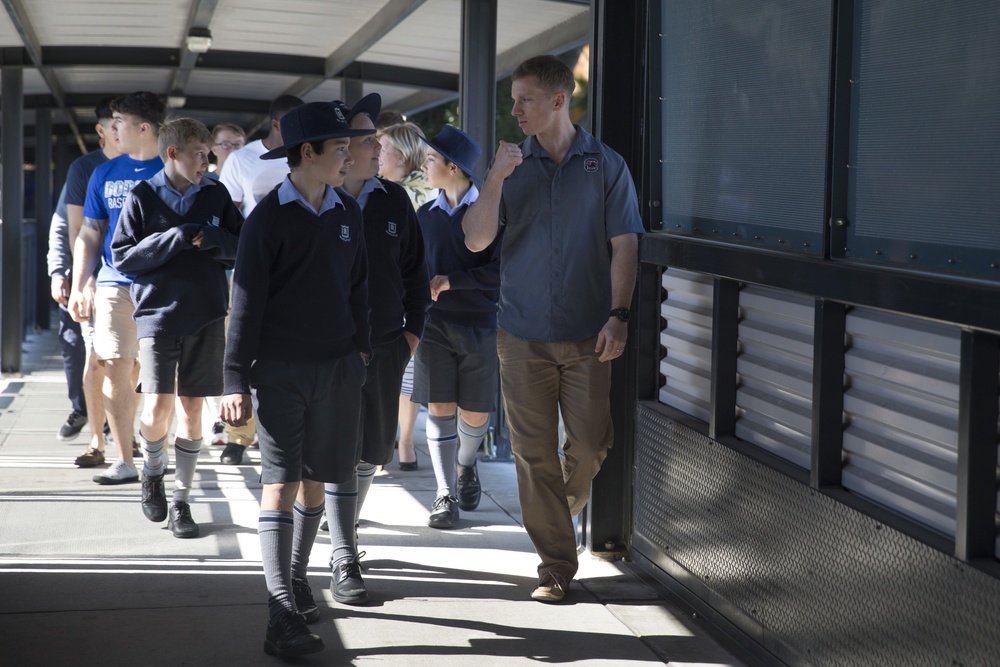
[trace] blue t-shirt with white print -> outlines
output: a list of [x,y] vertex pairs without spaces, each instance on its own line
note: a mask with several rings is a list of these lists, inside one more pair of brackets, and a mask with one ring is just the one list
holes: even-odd
[[84,216],[96,220],[107,219],[109,223],[103,241],[101,264],[97,278],[97,285],[118,285],[129,286],[132,282],[132,278],[116,270],[112,263],[111,244],[126,197],[136,184],[149,179],[163,168],[163,163],[159,156],[145,161],[136,160],[127,155],[122,155],[97,167],[89,180],[86,200],[84,206]]

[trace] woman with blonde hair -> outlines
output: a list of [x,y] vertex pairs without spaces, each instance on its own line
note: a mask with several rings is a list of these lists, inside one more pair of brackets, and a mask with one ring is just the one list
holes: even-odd
[[401,184],[407,191],[415,209],[427,202],[436,194],[434,189],[427,185],[420,168],[426,156],[425,144],[420,140],[421,132],[417,125],[410,121],[385,127],[378,132],[381,149],[379,160],[381,177]]
[[[426,157],[426,146],[421,139],[421,132],[418,126],[411,122],[404,122],[380,128],[378,135],[381,148],[379,156],[379,175],[383,178],[396,182],[405,188],[415,209],[436,197],[436,190],[427,184],[420,168]],[[416,470],[418,465],[412,437],[415,422],[420,406],[409,399],[413,389],[413,357],[404,371],[402,388],[399,400],[399,415],[400,435],[398,443],[398,461],[400,469],[406,471]]]

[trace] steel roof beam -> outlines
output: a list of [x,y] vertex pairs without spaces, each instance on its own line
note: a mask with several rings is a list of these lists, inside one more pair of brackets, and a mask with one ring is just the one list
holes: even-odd
[[180,50],[179,63],[177,69],[174,73],[170,86],[170,95],[184,95],[184,90],[192,72],[198,61],[199,54],[190,51],[187,47],[187,36],[193,28],[201,28],[208,29],[217,7],[219,0],[196,0],[192,5]]
[[351,36],[335,51],[325,59],[323,74],[319,77],[311,76],[302,78],[286,90],[285,94],[302,97],[321,85],[325,80],[341,76],[341,72],[356,62],[357,58],[370,48],[421,6],[427,0],[390,0],[376,15]]
[[46,84],[49,88],[59,108],[63,110],[72,131],[82,152],[87,152],[86,146],[79,128],[76,118],[64,102],[64,95],[58,80],[55,75],[45,64],[42,57],[42,48],[20,0],[0,0],[2,3],[19,35],[31,61],[38,70]]

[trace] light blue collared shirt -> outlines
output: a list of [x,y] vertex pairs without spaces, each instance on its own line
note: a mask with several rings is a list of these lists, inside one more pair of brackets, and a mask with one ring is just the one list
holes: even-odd
[[201,181],[196,184],[190,184],[183,194],[170,184],[165,174],[165,170],[160,170],[148,180],[148,184],[152,187],[159,198],[173,211],[181,216],[185,216],[190,209],[198,192],[204,187],[217,184],[213,180],[203,175]]
[[[364,182],[363,186],[356,200],[361,210],[364,210],[365,206],[370,195],[374,190],[379,189],[385,193],[386,189],[383,183],[376,177],[373,177]],[[338,188],[345,196],[351,196],[348,192],[342,188]]]
[[344,205],[336,189],[327,184],[320,210],[317,212],[313,206],[307,201],[292,183],[289,176],[286,176],[278,188],[278,194],[279,202],[282,206],[291,202],[296,202],[309,211],[318,216],[339,205],[344,207]]
[[470,188],[462,199],[454,209],[450,207],[444,189],[440,190],[439,194],[436,200],[431,204],[430,209],[439,208],[447,212],[449,216],[453,214],[455,210],[459,209],[463,206],[470,206],[478,199],[479,191],[476,185],[472,184]]

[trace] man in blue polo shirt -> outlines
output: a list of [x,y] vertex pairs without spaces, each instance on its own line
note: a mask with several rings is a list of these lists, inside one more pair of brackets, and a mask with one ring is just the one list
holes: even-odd
[[[590,485],[613,441],[609,399],[611,368],[607,362],[621,356],[627,339],[627,323],[637,267],[638,235],[643,232],[634,185],[622,157],[570,121],[569,106],[575,82],[569,67],[553,56],[537,56],[520,64],[512,76],[513,113],[527,139],[518,145],[501,142],[477,202],[467,211],[463,223],[468,248],[477,252],[489,246],[503,224],[498,350],[502,388],[516,466],[523,523],[540,557],[538,584],[530,596],[542,602],[561,602],[578,566],[573,520],[589,499]],[[564,458],[560,461],[557,434],[560,411],[565,424]]]

